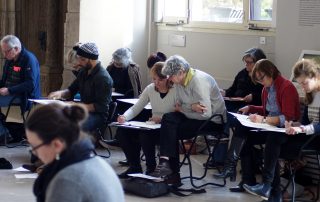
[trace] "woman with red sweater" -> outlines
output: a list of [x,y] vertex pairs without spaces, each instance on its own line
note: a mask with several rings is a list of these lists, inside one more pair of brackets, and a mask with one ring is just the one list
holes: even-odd
[[[242,180],[236,188],[229,190],[240,192],[244,191],[243,184],[252,185],[256,184],[253,155],[254,144],[266,144],[265,148],[263,178],[263,183],[259,185],[260,190],[255,193],[265,199],[269,198],[272,189],[272,196],[280,196],[280,177],[278,171],[277,162],[281,146],[281,142],[285,141],[286,135],[281,133],[266,131],[253,132],[254,128],[244,127],[240,123],[236,126],[234,135],[229,149],[225,167],[222,173],[214,175],[219,178],[225,178],[230,177],[231,181],[236,179],[236,167],[237,161],[241,156],[242,176]],[[280,127],[285,127],[285,121],[299,120],[300,114],[300,108],[299,97],[296,89],[292,83],[283,77],[275,65],[267,59],[262,59],[256,63],[252,73],[252,80],[263,85],[262,96],[262,106],[255,106],[251,105],[243,107],[239,111],[245,114],[250,114],[249,118],[252,122],[259,123],[265,123]]]

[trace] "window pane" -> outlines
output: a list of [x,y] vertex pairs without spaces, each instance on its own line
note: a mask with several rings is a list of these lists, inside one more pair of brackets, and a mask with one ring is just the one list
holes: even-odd
[[168,16],[173,17],[171,16],[178,17],[187,17],[187,1],[185,0],[165,0],[164,3],[164,16]]
[[191,0],[190,9],[191,7],[191,21],[202,21],[215,22],[236,23],[242,23],[243,21],[243,0]]
[[273,0],[250,0],[250,20],[259,21],[272,21],[272,10]]

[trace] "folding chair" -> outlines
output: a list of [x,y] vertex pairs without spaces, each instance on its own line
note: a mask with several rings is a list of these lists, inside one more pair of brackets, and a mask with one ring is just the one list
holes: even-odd
[[[29,101],[28,100],[26,96],[22,95],[16,95],[10,100],[4,119],[4,123],[6,123],[12,107],[19,107],[20,109],[20,114],[24,125],[26,119],[29,115],[32,107],[32,103]],[[18,144],[13,146],[9,146],[8,143],[8,135],[5,135],[4,143],[6,147],[12,148],[20,145],[25,146],[25,140],[23,140]]]
[[[220,140],[224,135],[224,123],[223,115],[219,114],[214,114],[201,125],[196,133],[196,135],[192,140],[191,144],[188,150],[185,147],[183,140],[181,140],[182,150],[184,154],[184,157],[180,164],[180,166],[185,165],[185,161],[187,160],[189,168],[189,176],[181,178],[184,179],[190,178],[191,185],[196,188],[200,188],[205,186],[210,185],[221,187],[224,187],[226,183],[226,180],[224,179],[222,184],[214,183],[207,183],[200,185],[199,186],[195,185],[193,180],[199,180],[203,179],[206,175],[208,170],[208,163],[212,158],[213,155],[216,150],[216,149],[215,145],[219,144]],[[205,168],[204,172],[202,176],[198,177],[193,176],[192,166],[190,157],[192,149],[195,145],[196,141],[199,136],[203,136],[205,140],[209,155],[207,159]],[[212,122],[211,120],[216,117],[220,118],[222,123],[222,127],[216,130],[212,131],[205,130],[205,127]],[[217,137],[217,141],[216,142],[211,152],[211,150],[208,139],[207,139],[206,135],[211,135]]]
[[[110,126],[109,125],[113,120],[114,118],[117,106],[117,102],[111,102],[109,105],[108,115],[106,123],[103,127],[97,129],[97,133],[99,134],[99,139],[103,141],[105,141],[104,137],[104,133],[106,129],[108,129],[111,140],[112,138],[112,130]],[[100,156],[105,158],[109,158],[111,154],[109,149],[107,148],[106,147],[108,154],[107,156],[99,155]]]
[[318,173],[317,180],[317,191],[316,196],[315,198],[311,200],[299,199],[296,198],[295,193],[296,189],[295,184],[295,178],[296,170],[294,166],[291,164],[295,161],[293,160],[302,159],[300,158],[307,155],[310,156],[316,156],[316,162],[314,166],[315,166],[317,170],[320,170],[320,152],[319,145],[316,145],[316,142],[319,142],[319,136],[315,135],[313,135],[305,142],[301,148],[297,151],[297,148],[292,145],[290,145],[290,141],[288,144],[284,144],[282,148],[281,149],[280,158],[289,161],[288,167],[289,173],[289,178],[288,182],[284,188],[282,192],[286,191],[290,183],[291,183],[292,187],[292,192],[291,201],[294,202],[297,200],[300,201],[318,201],[319,197],[320,183],[320,176]]

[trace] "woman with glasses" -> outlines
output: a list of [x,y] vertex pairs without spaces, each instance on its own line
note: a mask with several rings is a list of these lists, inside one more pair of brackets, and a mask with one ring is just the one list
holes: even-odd
[[[272,147],[266,147],[265,151],[267,156],[275,156],[269,161],[265,161],[264,166],[270,170],[274,170],[277,169],[277,163],[281,148],[290,153],[290,156],[298,156],[298,153],[303,144],[313,135],[320,133],[319,117],[320,119],[320,102],[320,66],[311,60],[301,60],[294,65],[293,70],[294,79],[299,83],[306,94],[304,103],[306,106],[300,123],[298,122],[286,121],[285,125],[287,135],[281,133],[276,136],[271,136],[273,143]],[[250,193],[261,196],[263,194],[268,193],[270,180],[268,182],[268,178],[263,178],[263,182],[255,186],[250,186],[244,185],[245,189]],[[308,149],[319,149],[319,138],[314,140],[308,145]],[[279,189],[279,183],[280,179],[275,175],[274,181],[272,184],[272,190]],[[272,196],[273,201],[279,201],[280,197]],[[265,168],[264,176],[267,176],[267,171]]]
[[263,86],[258,83],[256,84],[252,82],[251,77],[252,71],[255,63],[261,59],[265,59],[266,57],[263,51],[259,48],[252,48],[244,52],[242,59],[243,63],[245,66],[236,76],[232,85],[228,89],[224,90],[220,90],[222,96],[227,97],[232,97],[230,98],[236,97],[243,98],[244,102],[230,101],[226,100],[226,107],[229,112],[236,112],[240,108],[248,104],[257,105],[261,105],[261,93]]
[[[254,67],[252,73],[252,79],[254,82],[262,84],[264,87],[262,91],[262,105],[258,106],[253,105],[249,105],[238,110],[244,114],[248,114],[251,121],[255,123],[265,123],[280,127],[285,127],[285,121],[299,120],[300,112],[300,108],[299,97],[296,89],[293,84],[282,76],[278,69],[273,63],[266,59],[262,59],[257,62]],[[282,136],[275,132],[262,131],[254,132],[254,128],[244,127],[240,123],[236,125],[235,130],[228,153],[228,155],[223,172],[219,174],[215,174],[215,177],[222,178],[226,178],[230,177],[231,182],[236,180],[236,167],[239,156],[241,160],[242,179],[239,185],[239,191],[244,191],[243,184],[252,185],[256,185],[256,179],[254,173],[253,157],[254,145],[259,144],[266,144],[265,148],[264,163],[269,162],[273,162],[276,157],[272,155],[268,155],[268,151],[277,148],[273,145],[280,144]],[[269,193],[265,194],[266,198],[270,197],[271,183],[273,179],[278,173],[272,166],[268,167],[264,166],[263,171],[263,177],[269,186]],[[275,194],[280,194],[279,190],[274,190]]]
[[109,165],[102,159],[94,155],[94,146],[90,139],[86,138],[81,129],[81,125],[87,117],[88,113],[86,109],[79,105],[73,105],[69,106],[54,104],[50,104],[39,107],[31,114],[26,122],[26,135],[31,147],[30,151],[40,159],[46,165],[35,182],[33,190],[38,202],[54,202],[67,201],[74,202],[95,201],[99,202],[112,201],[124,201],[124,194],[120,183],[115,173]]

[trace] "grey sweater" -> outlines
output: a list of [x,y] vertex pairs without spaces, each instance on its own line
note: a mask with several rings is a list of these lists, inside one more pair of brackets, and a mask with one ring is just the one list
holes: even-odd
[[122,187],[118,178],[112,168],[103,160],[99,157],[95,157],[90,159],[71,165],[58,172],[49,184],[46,193],[46,202],[116,202],[124,202],[124,195]]
[[[186,86],[180,85],[175,85],[177,93],[178,101],[181,105],[182,111],[187,117],[191,119],[204,120],[208,119],[211,115],[216,114],[222,114],[226,122],[226,109],[224,101],[219,90],[219,88],[214,78],[208,74],[204,72],[199,70],[195,70],[195,73],[190,82]],[[207,111],[203,113],[198,113],[191,110],[191,105],[195,103],[199,103],[203,105],[207,108]],[[221,123],[220,119],[216,117],[216,118],[212,120],[216,123]]]

